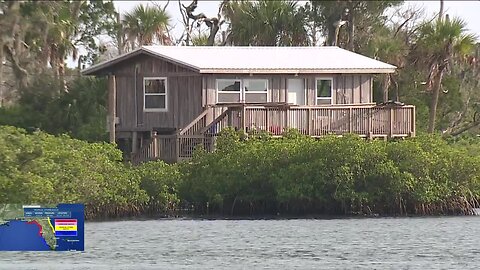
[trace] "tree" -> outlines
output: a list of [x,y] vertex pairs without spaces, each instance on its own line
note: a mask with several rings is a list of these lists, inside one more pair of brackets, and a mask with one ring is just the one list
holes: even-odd
[[[361,53],[396,66],[398,70],[394,73],[380,75],[382,90],[383,102],[393,99],[400,102],[399,83],[399,75],[405,71],[404,69],[409,64],[407,57],[410,51],[410,37],[415,31],[415,26],[424,18],[423,9],[409,6],[406,7],[402,6],[395,8],[390,17],[385,19],[383,23],[375,26],[375,35],[370,38],[369,42],[361,47]],[[393,84],[396,89],[394,97],[389,96],[389,87]],[[409,84],[412,82],[407,80]]]
[[334,45],[354,51],[358,51],[361,46],[368,43],[369,40],[375,36],[376,27],[384,25],[384,12],[387,8],[399,5],[404,1],[394,1],[390,0],[384,1],[339,1],[341,0],[332,1],[310,0],[310,6],[319,12],[311,17],[317,24],[321,26],[321,30],[326,39],[326,45]]
[[273,1],[261,0],[256,2],[244,1],[230,1],[224,7],[223,12],[228,21],[229,25],[227,40],[233,45],[242,46],[298,46],[310,44],[306,27],[306,18],[304,12],[300,11],[297,5],[297,1],[284,0],[280,1]]
[[145,6],[141,4],[134,8],[131,12],[125,14],[122,22],[123,26],[123,31],[125,32],[128,41],[132,50],[136,48],[137,46],[150,45],[157,43],[164,45],[170,45],[171,41],[168,36],[167,32],[168,32],[167,28],[170,22],[170,15],[163,9],[159,7]]
[[[115,26],[115,11],[112,1],[77,1],[73,2],[67,1],[14,1],[6,3],[2,2],[0,6],[1,13],[0,18],[0,42],[1,46],[0,59],[3,53],[6,60],[12,69],[17,88],[25,87],[30,83],[28,75],[42,73],[48,71],[59,77],[63,77],[65,73],[65,62],[68,57],[76,58],[79,46],[83,46],[87,52],[81,59],[86,61],[93,62],[99,50],[96,41],[97,37],[102,34],[111,34]],[[62,79],[64,86],[66,81]]]
[[[205,23],[209,30],[209,32],[206,36],[206,43],[201,45],[214,46],[216,36],[222,25],[225,22],[222,18],[221,12],[225,4],[227,4],[229,0],[223,0],[220,4],[217,16],[215,17],[207,17],[204,13],[194,14],[195,11],[198,6],[198,0],[193,0],[188,6],[182,5],[179,0],[179,6],[183,21],[185,29],[182,39],[185,35],[185,45],[189,46],[192,41],[192,33],[195,23],[200,32],[201,23]],[[196,40],[198,44],[198,42],[202,35],[198,35]],[[189,21],[192,20],[192,23]]]
[[474,48],[476,37],[466,32],[466,23],[459,18],[448,19],[448,17],[444,19],[440,19],[435,22],[426,23],[420,27],[420,31],[419,38],[417,42],[418,52],[422,59],[427,59],[428,74],[427,85],[427,89],[431,94],[429,113],[428,133],[433,133],[435,129],[437,110],[440,93],[442,90],[442,83],[444,76],[449,70],[452,63],[455,59],[460,59],[471,53]]

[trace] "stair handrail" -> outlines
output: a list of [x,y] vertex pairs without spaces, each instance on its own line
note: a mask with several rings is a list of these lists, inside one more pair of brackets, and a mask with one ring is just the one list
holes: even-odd
[[229,108],[226,110],[216,118],[209,124],[204,127],[204,128],[200,130],[200,134],[204,134],[215,125],[219,123],[221,121],[227,116],[229,111],[230,111],[230,108]]
[[[200,114],[186,126],[179,132],[179,135],[186,135],[190,130],[196,124],[204,117],[208,114],[208,112],[212,110],[213,107],[209,106]],[[194,134],[189,134],[192,135]]]

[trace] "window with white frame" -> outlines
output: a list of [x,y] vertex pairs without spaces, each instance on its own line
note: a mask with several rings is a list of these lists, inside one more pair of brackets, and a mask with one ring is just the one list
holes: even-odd
[[243,81],[244,89],[244,98],[245,102],[255,103],[257,102],[261,103],[262,102],[267,102],[268,84],[268,80],[262,79],[246,79]]
[[264,79],[216,79],[217,89],[217,103],[232,103],[239,102],[243,101],[253,103],[267,102],[268,88],[268,80]]
[[331,104],[332,104],[332,92],[333,80],[330,78],[318,78],[320,79],[316,79],[316,105]]
[[167,96],[167,78],[161,77],[144,77],[144,111],[167,111],[167,105],[168,101]]
[[241,80],[231,79],[219,79],[215,82],[217,82],[217,102],[219,103],[238,102],[241,100]]

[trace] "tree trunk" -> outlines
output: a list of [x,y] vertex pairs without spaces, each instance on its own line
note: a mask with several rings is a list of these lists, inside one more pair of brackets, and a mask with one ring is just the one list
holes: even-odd
[[340,28],[341,26],[339,25],[335,27],[334,38],[332,44],[331,42],[331,46],[338,46],[338,42],[339,38]]
[[444,0],[440,0],[440,9],[438,17],[438,21],[441,21],[443,17],[444,9]]
[[67,87],[66,81],[65,78],[65,63],[63,59],[60,59],[60,61],[58,61],[58,71],[60,83],[61,88],[64,92],[68,92]]
[[19,60],[18,58],[12,50],[12,49],[7,46],[4,46],[4,52],[6,52],[6,56],[7,56],[9,61],[12,65],[12,68],[14,76],[15,76],[17,89],[21,89],[27,86],[28,82],[28,71],[19,64]]
[[0,44],[0,108],[3,107],[4,101],[4,93],[3,89],[4,85],[3,78],[3,70],[4,64],[3,47],[1,43]]
[[210,20],[212,21],[210,22],[208,22],[206,21],[207,26],[210,28],[210,32],[207,43],[207,46],[213,46],[214,44],[216,35],[219,29],[219,23],[218,19],[214,18]]
[[349,29],[348,37],[349,37],[348,49],[353,52],[355,51],[354,43],[355,31],[355,25],[353,13],[353,7],[350,3],[350,9],[348,17],[349,19],[348,23]]
[[124,45],[123,27],[120,18],[120,13],[115,14],[117,15],[117,23],[119,27],[119,28],[116,34],[118,54],[121,55],[124,53],[124,49],[125,43]]
[[480,121],[476,121],[478,122],[474,122],[470,123],[459,129],[451,132],[450,135],[453,136],[457,136],[469,130],[478,126],[480,126]]
[[437,77],[435,80],[435,86],[433,89],[431,101],[429,114],[429,118],[428,133],[433,133],[435,129],[436,114],[437,110],[439,97],[441,89],[441,85],[443,77],[444,71],[444,67],[439,67],[439,69]]

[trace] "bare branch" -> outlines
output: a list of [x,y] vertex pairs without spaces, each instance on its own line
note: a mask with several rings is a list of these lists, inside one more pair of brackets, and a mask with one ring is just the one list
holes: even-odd
[[152,4],[158,8],[165,12],[167,7],[168,7],[170,0],[167,0],[167,2],[163,7],[155,1],[150,0],[151,5]]
[[412,13],[410,17],[408,18],[398,27],[397,28],[393,36],[395,38],[401,29],[415,16],[415,13]]
[[203,21],[210,31],[208,38],[207,46],[213,46],[215,39],[215,37],[219,30],[221,25],[220,21],[221,15],[221,11],[226,2],[225,0],[220,5],[218,13],[218,17],[214,17],[208,18],[204,13],[194,14],[195,11],[198,6],[198,0],[192,0],[191,4],[187,6],[182,5],[184,9],[187,16],[186,17],[192,20],[197,23],[198,28]]

